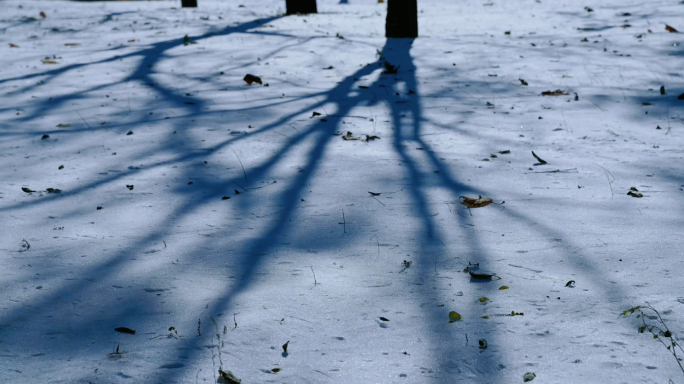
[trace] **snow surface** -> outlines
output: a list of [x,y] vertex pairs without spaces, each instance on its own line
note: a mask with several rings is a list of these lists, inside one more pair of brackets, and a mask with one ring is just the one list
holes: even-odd
[[[620,312],[649,302],[676,335],[684,329],[683,221],[684,215],[684,99],[682,34],[667,32],[665,25],[684,31],[684,5],[675,0],[535,1],[418,0],[420,37],[414,41],[384,39],[385,5],[372,0],[318,0],[319,15],[284,16],[284,0],[200,0],[198,9],[181,9],[179,2],[0,1],[0,383],[215,383],[220,366],[247,383],[516,383],[531,371],[540,383],[683,383],[684,374],[666,348],[650,335],[637,333],[641,320]],[[463,272],[471,261],[502,279],[478,282]],[[500,203],[470,210],[459,203],[459,197],[482,195]],[[246,73],[262,77],[264,85],[244,83]],[[383,74],[385,61],[399,67],[398,74]],[[353,137],[380,136],[374,140],[342,140],[349,130]],[[644,194],[641,199],[626,195],[632,186]],[[463,320],[449,323],[449,312],[458,311]],[[134,335],[114,331],[118,326],[134,329]],[[558,89],[568,95],[541,96]],[[530,151],[549,163],[541,166]]]

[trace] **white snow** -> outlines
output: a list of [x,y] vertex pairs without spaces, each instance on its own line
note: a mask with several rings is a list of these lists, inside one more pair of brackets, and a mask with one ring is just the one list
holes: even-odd
[[[621,312],[650,302],[676,337],[684,330],[684,99],[682,34],[667,32],[665,25],[684,31],[684,5],[676,0],[575,2],[568,0],[419,0],[419,38],[413,41],[384,39],[385,5],[372,0],[318,0],[319,15],[284,16],[284,0],[200,0],[198,9],[182,9],[177,1],[127,2],[0,1],[0,383],[216,383],[220,366],[247,383],[516,383],[529,371],[538,383],[682,383],[684,373],[668,350],[648,333],[638,334],[641,319]],[[497,204],[469,209],[458,203],[460,196],[492,197]],[[470,262],[502,279],[482,282],[463,272]],[[245,74],[260,76],[264,85],[244,83]],[[385,61],[399,67],[398,74],[383,74]],[[462,321],[448,323],[451,310],[460,313]],[[114,331],[117,327],[133,328],[135,336]],[[542,92],[557,90],[567,95],[542,96]],[[634,186],[644,197],[626,195]],[[530,151],[549,163],[539,166]],[[347,133],[365,140],[342,140]]]

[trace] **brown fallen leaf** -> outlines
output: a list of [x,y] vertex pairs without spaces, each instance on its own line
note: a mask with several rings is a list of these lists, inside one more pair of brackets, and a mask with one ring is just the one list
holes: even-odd
[[532,151],[532,154],[536,160],[538,160],[540,164],[547,164],[547,162],[539,157],[533,152],[535,151]]
[[39,15],[40,15],[41,18],[46,18],[46,14],[45,13],[41,11]]
[[372,196],[377,196],[381,195],[381,193],[377,193],[369,191],[367,192]]
[[136,39],[132,39],[127,41],[129,42],[127,43],[131,43],[136,42]]
[[15,44],[11,43],[9,43],[10,48],[19,48],[19,46]]
[[75,46],[79,46],[82,44],[78,43],[66,43],[63,45],[72,47]]
[[366,142],[377,139],[381,139],[380,138],[379,136],[371,135],[364,135],[366,136],[366,140],[365,140]]
[[35,191],[25,187],[23,187],[21,188],[23,192],[28,193],[32,193],[37,191]]
[[628,195],[637,198],[642,198],[643,196],[644,195],[638,192],[630,191],[626,194]]
[[260,77],[249,74],[248,74],[242,79],[250,85],[253,83],[263,84],[262,81]]
[[342,136],[342,139],[346,141],[351,141],[360,140],[360,138],[358,137],[346,136]]
[[519,78],[519,80],[521,83],[521,84],[526,86],[528,85],[527,81],[526,81],[523,79]]
[[677,33],[678,31],[674,28],[666,24],[665,27],[666,30],[671,33]]
[[485,197],[484,199],[480,194],[477,199],[465,196],[460,196],[459,200],[460,199],[463,199],[460,203],[469,208],[477,208],[486,206],[493,203],[493,199]]
[[44,59],[42,61],[43,64],[60,64],[57,61]]
[[543,96],[553,96],[568,95],[568,94],[559,89],[558,89],[554,91],[545,91],[540,94]]

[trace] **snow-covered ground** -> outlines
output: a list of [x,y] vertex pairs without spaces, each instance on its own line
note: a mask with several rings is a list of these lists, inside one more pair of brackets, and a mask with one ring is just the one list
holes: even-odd
[[[684,329],[684,127],[683,34],[666,31],[666,25],[684,31],[684,5],[676,0],[534,1],[419,0],[420,38],[413,41],[384,39],[385,5],[372,0],[318,0],[319,15],[284,16],[284,0],[200,0],[198,9],[181,9],[178,2],[0,1],[0,383],[215,383],[221,368],[247,383],[516,383],[529,371],[538,383],[683,383],[684,373],[668,350],[648,333],[638,334],[641,319],[620,312],[649,302],[677,337]],[[460,196],[491,197],[496,204],[469,209],[458,203]],[[471,262],[501,278],[479,281],[463,271]],[[245,74],[260,76],[264,85],[243,82]],[[385,74],[386,64],[399,67],[396,74]],[[449,322],[451,310],[461,315],[461,321]],[[115,331],[120,326],[137,331],[134,335]],[[643,198],[626,195],[634,186]],[[559,89],[563,95],[542,96]]]

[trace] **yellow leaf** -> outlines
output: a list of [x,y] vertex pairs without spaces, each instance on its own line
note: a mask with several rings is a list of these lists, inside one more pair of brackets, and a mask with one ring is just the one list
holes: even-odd
[[486,297],[483,297],[478,299],[480,301],[478,302],[484,303],[490,300]]
[[449,314],[450,323],[452,323],[461,320],[461,315],[458,313],[454,311],[451,311]]
[[505,286],[502,286],[498,289],[501,290],[505,290],[509,289],[509,287],[504,285]]

